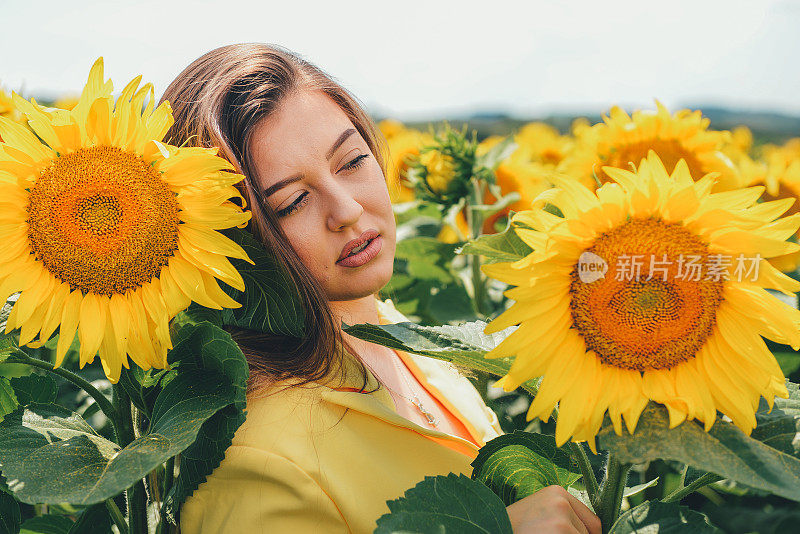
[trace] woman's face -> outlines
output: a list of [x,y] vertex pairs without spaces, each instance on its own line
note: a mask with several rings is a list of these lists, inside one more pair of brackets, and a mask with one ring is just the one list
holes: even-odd
[[293,248],[314,277],[321,283],[331,301],[351,300],[374,294],[388,282],[392,274],[395,249],[395,223],[383,172],[367,144],[344,112],[321,91],[300,90],[286,96],[275,111],[255,125],[250,145],[255,172],[255,185],[277,214],[281,225]]

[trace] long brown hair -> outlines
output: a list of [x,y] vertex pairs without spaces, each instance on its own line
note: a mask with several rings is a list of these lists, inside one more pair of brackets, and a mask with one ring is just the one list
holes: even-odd
[[[202,55],[183,70],[167,88],[160,100],[171,104],[175,121],[167,134],[167,142],[176,145],[219,147],[219,155],[230,161],[245,178],[238,186],[253,211],[249,229],[285,268],[296,286],[305,314],[307,336],[299,339],[233,328],[229,330],[247,358],[250,369],[249,393],[278,380],[290,379],[294,387],[326,377],[340,361],[342,350],[350,350],[336,324],[324,291],[293,250],[279,224],[276,214],[254,186],[255,178],[249,142],[254,126],[277,108],[284,96],[296,90],[321,90],[342,109],[366,142],[385,174],[386,142],[372,120],[354,96],[316,66],[280,46],[255,43],[225,45]],[[366,369],[359,361],[363,378],[362,392],[367,383]]]

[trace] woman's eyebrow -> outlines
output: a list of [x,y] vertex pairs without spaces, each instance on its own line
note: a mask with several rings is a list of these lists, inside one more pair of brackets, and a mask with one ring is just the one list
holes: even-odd
[[[282,188],[303,178],[303,174],[301,173],[279,181],[266,188],[263,192],[265,198],[267,198]],[[326,155],[326,159],[330,159],[338,148],[342,145],[349,136],[356,132],[355,128],[350,128],[341,133]]]

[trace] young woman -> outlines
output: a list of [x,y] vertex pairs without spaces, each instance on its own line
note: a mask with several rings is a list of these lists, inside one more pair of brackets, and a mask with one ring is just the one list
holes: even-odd
[[[395,225],[384,175],[385,145],[373,122],[349,93],[319,69],[281,47],[247,43],[217,48],[194,61],[173,81],[162,97],[173,106],[175,123],[167,137],[175,144],[215,147],[245,175],[242,191],[253,212],[251,230],[286,267],[298,289],[306,316],[308,335],[303,340],[285,339],[233,329],[232,333],[250,362],[247,417],[221,463],[181,509],[182,533],[366,533],[374,531],[376,519],[388,511],[387,504],[428,475],[471,472],[470,463],[481,445],[501,433],[497,419],[468,380],[448,363],[400,352],[350,337],[341,331],[341,323],[381,323],[405,320],[391,305],[374,296],[391,278],[395,247]],[[597,518],[579,501],[559,487],[550,487],[507,507],[515,532],[600,532]]]

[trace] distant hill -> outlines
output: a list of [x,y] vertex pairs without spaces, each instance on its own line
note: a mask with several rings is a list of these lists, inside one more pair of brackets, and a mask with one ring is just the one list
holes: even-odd
[[[800,117],[771,112],[748,111],[712,106],[685,106],[690,109],[700,109],[711,122],[711,128],[719,130],[729,130],[743,124],[753,131],[756,144],[771,143],[781,143],[792,137],[800,137]],[[459,128],[465,123],[476,130],[480,140],[492,135],[507,135],[526,123],[533,121],[541,121],[552,125],[563,132],[567,132],[575,118],[585,117],[593,124],[601,121],[601,115],[590,115],[558,114],[522,119],[508,116],[502,113],[481,112],[464,119],[445,119],[426,121],[407,122],[408,126],[425,130],[430,123],[437,126],[446,120],[454,127]]]

